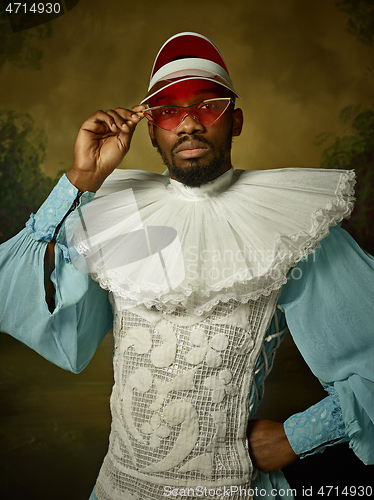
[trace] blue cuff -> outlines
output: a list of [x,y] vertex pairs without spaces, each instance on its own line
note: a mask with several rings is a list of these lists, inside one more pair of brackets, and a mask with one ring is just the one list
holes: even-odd
[[[71,184],[65,174],[64,174],[47,199],[39,209],[36,215],[32,214],[26,224],[26,228],[33,239],[39,241],[50,242],[53,238],[57,228],[71,208],[78,195],[79,191],[75,186]],[[66,239],[64,230],[62,226],[56,239],[57,243],[62,247],[65,256],[67,251],[66,246]],[[80,197],[78,206],[82,206],[92,200],[95,194],[90,192],[85,192]]]
[[330,395],[305,411],[291,416],[284,424],[285,433],[294,452],[301,458],[324,451],[326,447],[345,441],[349,441],[349,437],[346,435],[345,426],[342,418],[342,414],[337,394],[333,389],[329,389]]

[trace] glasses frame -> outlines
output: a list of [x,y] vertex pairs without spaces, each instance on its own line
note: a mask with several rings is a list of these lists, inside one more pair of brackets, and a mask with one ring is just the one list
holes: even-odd
[[220,97],[216,98],[207,99],[187,106],[165,105],[162,106],[150,107],[147,104],[147,109],[143,110],[142,112],[147,119],[156,126],[164,130],[169,131],[173,131],[178,128],[183,121],[187,116],[191,116],[194,120],[201,124],[198,119],[192,115],[187,112],[182,117],[180,121],[177,126],[172,129],[166,129],[157,124],[153,121],[152,117],[148,117],[146,113],[150,111],[166,108],[177,108],[186,110],[194,106],[201,104],[220,100],[220,101],[224,100],[228,102],[225,108],[217,118],[212,122],[208,124],[202,124],[203,125],[211,125],[215,123],[227,110],[230,104],[236,102],[230,97]]

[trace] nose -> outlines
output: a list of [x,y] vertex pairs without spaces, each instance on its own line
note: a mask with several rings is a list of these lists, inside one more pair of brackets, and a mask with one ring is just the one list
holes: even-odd
[[176,133],[181,135],[186,134],[190,135],[191,134],[204,131],[204,125],[203,125],[196,120],[190,115],[186,115],[176,130]]

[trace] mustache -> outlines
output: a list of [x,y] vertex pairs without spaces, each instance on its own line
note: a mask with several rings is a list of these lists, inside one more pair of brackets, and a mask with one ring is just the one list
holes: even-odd
[[173,154],[175,150],[175,149],[185,142],[193,140],[198,141],[204,143],[208,145],[213,149],[214,149],[213,145],[210,141],[203,137],[199,135],[188,135],[190,136],[185,136],[180,138],[173,146],[171,150],[171,154]]

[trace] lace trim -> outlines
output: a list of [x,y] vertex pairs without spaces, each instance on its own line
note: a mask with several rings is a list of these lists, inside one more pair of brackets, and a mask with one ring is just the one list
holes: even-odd
[[330,397],[332,402],[333,408],[331,415],[337,426],[344,424],[342,409],[340,403],[338,395],[334,387],[332,386],[328,386],[324,388],[328,393]]
[[[71,184],[65,174],[64,174],[52,191],[47,199],[38,210],[36,214],[31,214],[29,219],[26,223],[27,230],[32,239],[37,241],[50,242],[54,237],[58,227],[71,210],[79,206],[83,206],[92,200],[95,194],[90,192],[81,193],[75,186]],[[65,231],[63,227],[58,231],[56,240],[63,252],[66,261],[70,263],[70,258],[67,246]]]
[[26,224],[26,227],[31,237],[36,240],[43,241],[51,241],[54,235],[56,228],[69,209],[77,194],[78,190],[69,181],[64,174],[47,199],[39,209],[36,215],[32,214]]
[[[287,278],[285,277],[278,282],[274,283],[266,289],[242,294],[239,298],[236,292],[229,292],[217,295],[212,299],[193,309],[192,313],[198,316],[210,311],[220,303],[226,303],[231,300],[235,300],[243,304],[252,300],[256,300],[262,296],[268,296],[274,291],[279,289],[287,282]],[[182,306],[190,312],[190,308],[187,300],[182,297],[177,296],[173,298],[166,296],[151,300],[143,300],[142,302],[148,309],[155,308],[160,311],[168,313],[174,312],[176,307]],[[119,287],[114,286],[112,280],[107,280],[96,274],[90,274],[91,278],[99,283],[102,288],[112,292],[123,300],[124,307],[132,307],[139,304],[135,295],[131,294],[127,294]],[[188,299],[192,293],[187,290],[184,295]],[[206,297],[202,295],[201,297]]]
[[303,412],[297,413],[288,419],[284,424],[284,428],[288,439],[293,450],[302,458],[317,453],[323,452],[326,447],[350,440],[346,434],[340,406],[335,392],[331,391],[331,395]]

